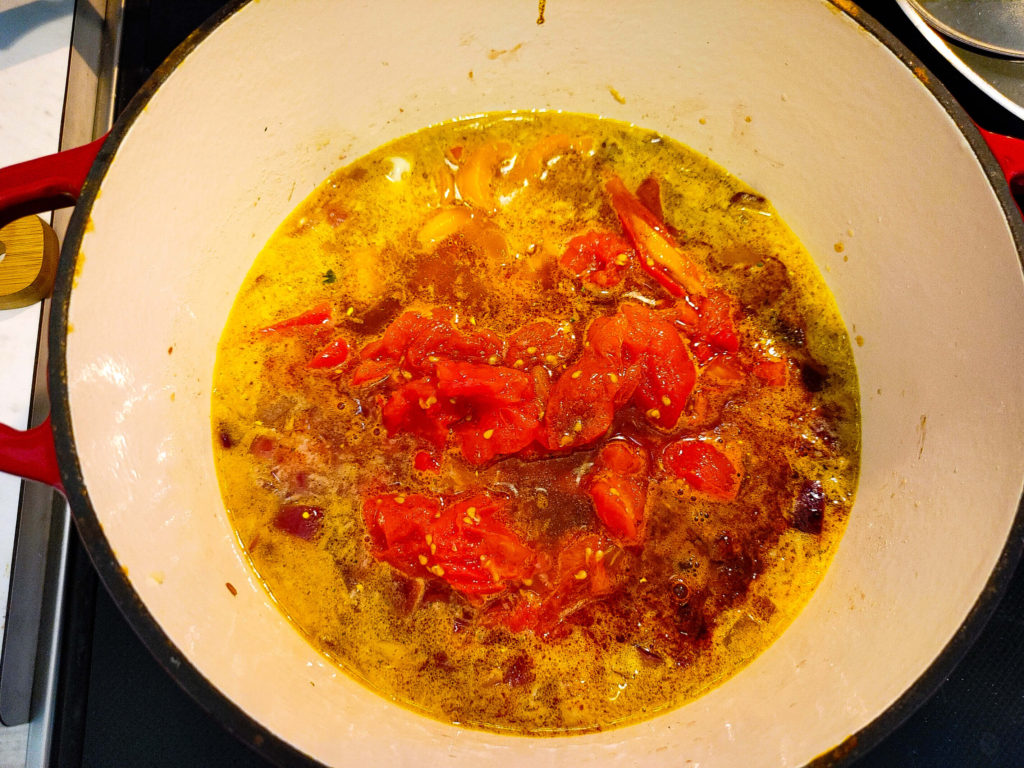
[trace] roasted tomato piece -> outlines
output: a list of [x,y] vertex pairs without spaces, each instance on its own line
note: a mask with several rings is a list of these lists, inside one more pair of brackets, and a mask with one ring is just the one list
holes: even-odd
[[433,372],[434,364],[445,354],[446,349],[452,338],[457,332],[449,322],[432,317],[418,317],[415,322],[410,323],[409,337],[405,345],[402,367],[416,374]]
[[597,465],[600,468],[622,476],[639,476],[647,474],[649,461],[646,450],[641,446],[633,442],[621,439],[614,439],[606,444],[598,454]]
[[329,303],[324,302],[297,316],[282,320],[260,329],[260,333],[274,333],[289,329],[321,325],[329,323],[331,319],[331,307]]
[[352,384],[357,385],[383,378],[399,365],[408,347],[415,335],[434,321],[414,312],[404,312],[389,325],[380,339],[367,343],[360,351],[360,362],[353,373]]
[[735,300],[723,291],[713,290],[708,292],[701,304],[695,335],[694,354],[700,362],[705,362],[719,352],[736,353],[739,348],[739,338],[735,324],[736,307]]
[[695,330],[699,321],[699,312],[695,305],[685,298],[675,302],[665,313],[666,318],[689,335],[689,333]]
[[481,406],[475,407],[475,415],[467,421],[460,421],[453,428],[464,458],[473,465],[483,465],[498,456],[516,453],[528,447],[538,436],[541,430],[540,408],[531,397],[518,403]]
[[583,445],[599,437],[610,425],[616,409],[632,399],[658,427],[669,429],[676,425],[693,389],[696,379],[696,370],[686,344],[674,325],[651,310],[636,304],[625,304],[616,315],[594,319],[587,331],[587,348],[582,359],[563,373],[554,386],[547,406],[546,425],[547,446],[552,449]]
[[472,600],[504,592],[511,582],[527,579],[536,573],[537,556],[517,535],[497,518],[505,503],[482,492],[467,498],[444,501],[417,495],[382,494],[365,499],[363,509],[375,556],[410,576],[440,579]]
[[637,256],[642,268],[650,274],[673,296],[682,296],[685,292],[691,296],[703,296],[706,291],[707,275],[677,244],[662,221],[655,216],[638,198],[630,193],[620,178],[613,175],[605,185],[622,226],[637,252]]
[[351,382],[353,386],[357,386],[370,382],[379,380],[388,376],[395,364],[389,360],[382,360],[364,359],[357,366],[352,375]]
[[604,434],[612,424],[615,411],[615,401],[624,380],[613,366],[602,360],[586,355],[582,360],[562,373],[553,386],[546,409],[545,420],[544,441],[549,449],[572,448],[592,442]]
[[645,412],[650,421],[665,429],[671,429],[676,425],[696,383],[696,369],[686,344],[673,324],[646,308],[633,304],[625,304],[621,311],[629,321],[630,334],[624,346],[628,360],[640,363],[640,378],[632,400]]
[[312,540],[320,531],[323,521],[323,509],[316,506],[288,504],[281,506],[275,516],[273,522],[275,528],[307,541]]
[[503,357],[503,342],[494,331],[485,330],[461,331],[453,325],[454,312],[438,307],[429,316],[414,312],[404,312],[389,325],[380,339],[365,346],[360,353],[361,362],[353,376],[353,385],[380,378],[398,366],[413,374],[433,373],[436,363],[443,359],[482,363]]
[[592,230],[583,235],[572,238],[568,243],[563,254],[559,260],[560,265],[573,275],[604,288],[614,287],[621,282],[621,273],[628,265],[633,252],[630,244],[617,234],[608,232],[598,232]]
[[584,486],[594,503],[597,516],[617,539],[627,543],[634,543],[640,540],[646,500],[648,459],[646,452],[641,446],[622,440],[615,440],[604,446],[599,453],[593,469],[586,479]]
[[615,590],[624,574],[619,559],[621,551],[607,536],[592,534],[572,534],[559,544],[554,566],[544,568],[542,561],[543,555],[538,556],[537,570],[546,574],[543,581],[549,586],[544,588],[534,579],[526,579],[519,590],[484,616],[485,623],[502,625],[515,632],[530,630],[542,636],[555,634],[565,630],[565,619]]
[[483,329],[469,331],[456,331],[449,339],[442,351],[443,355],[455,360],[469,362],[488,362],[496,358],[501,359],[504,344],[500,336],[491,330]]
[[446,398],[440,397],[435,383],[428,378],[408,382],[394,391],[382,409],[382,421],[389,434],[394,435],[401,432],[417,435],[438,448],[443,447],[447,440],[449,426],[464,414]]
[[588,346],[588,354],[607,362],[612,368],[621,369],[625,366],[623,355],[626,342],[630,335],[631,330],[627,319],[623,313],[619,312],[614,315],[595,318],[591,323],[587,330],[586,338]]
[[610,571],[608,556],[614,548],[613,544],[604,537],[597,534],[586,534],[573,539],[564,545],[557,558],[557,565],[555,593],[561,595],[564,604],[566,595],[581,592],[597,597],[609,593],[613,587],[613,575]]
[[562,329],[547,321],[540,320],[530,323],[515,331],[509,338],[508,349],[505,358],[506,365],[527,369],[537,365],[552,367],[562,364],[574,354],[576,349],[576,342],[571,332]]
[[594,503],[597,516],[615,537],[627,543],[633,543],[639,540],[639,528],[642,518],[645,495],[636,482],[610,473],[601,473],[592,477],[588,483],[587,491]]
[[516,185],[534,181],[540,178],[548,163],[553,159],[571,152],[586,154],[593,148],[593,138],[586,136],[578,136],[574,137],[564,133],[545,136],[540,139],[528,149],[520,153],[508,175],[508,180]]
[[445,360],[438,362],[436,367],[438,388],[441,395],[448,398],[467,398],[496,403],[516,403],[532,395],[532,384],[530,374],[508,367]]
[[517,535],[497,518],[504,506],[504,501],[484,493],[478,493],[469,498],[448,504],[433,527],[433,543],[436,547],[427,560],[436,561],[444,573],[433,567],[433,573],[444,578],[454,589],[468,596],[496,594],[505,590],[510,582],[529,578],[536,573],[537,556]]
[[347,360],[349,353],[349,346],[347,340],[341,336],[333,340],[328,344],[308,363],[308,367],[315,369],[333,368],[342,364]]
[[503,141],[491,141],[472,150],[465,158],[456,172],[456,182],[463,200],[489,213],[493,213],[497,209],[492,184],[502,162],[515,154],[511,145]]
[[727,455],[709,443],[701,440],[693,439],[685,439],[668,444],[662,454],[662,462],[667,469],[684,480],[695,489],[717,499],[729,501],[736,497],[741,481],[741,471]]
[[426,576],[426,571],[418,558],[429,553],[429,544],[425,538],[428,527],[440,512],[440,500],[417,494],[381,494],[364,498],[363,515],[370,538],[372,552],[375,557],[388,563],[409,576]]

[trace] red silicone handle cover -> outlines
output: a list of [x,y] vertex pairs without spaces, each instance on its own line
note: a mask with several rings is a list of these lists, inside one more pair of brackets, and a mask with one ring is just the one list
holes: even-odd
[[1024,180],[1024,140],[987,131],[979,126],[978,129],[982,137],[991,149],[1007,180],[1013,186],[1015,181],[1019,183]]
[[43,423],[32,429],[22,431],[0,424],[0,471],[45,483],[54,487],[63,492],[50,419],[48,417]]
[[105,136],[86,145],[0,169],[0,226],[27,215],[43,212],[75,204],[86,177],[105,138]]
[[[75,204],[81,189],[105,137],[80,147],[0,169],[0,227],[21,217]],[[0,471],[45,483],[64,491],[59,471],[50,419],[48,418],[36,428],[22,431],[0,424]]]

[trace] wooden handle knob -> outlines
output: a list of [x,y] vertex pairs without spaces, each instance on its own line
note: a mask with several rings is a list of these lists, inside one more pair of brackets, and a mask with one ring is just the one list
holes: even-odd
[[39,301],[49,295],[53,288],[59,255],[59,241],[53,229],[37,216],[28,216],[17,220],[0,229],[0,310],[23,307]]

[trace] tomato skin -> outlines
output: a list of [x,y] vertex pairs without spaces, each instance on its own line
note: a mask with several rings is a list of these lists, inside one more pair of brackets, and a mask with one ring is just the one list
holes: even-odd
[[719,500],[728,501],[735,499],[741,483],[741,474],[739,469],[727,455],[709,443],[698,439],[684,439],[668,444],[662,452],[662,464],[676,475],[682,478],[693,488]]
[[426,576],[427,572],[418,561],[418,555],[430,550],[425,541],[425,531],[440,510],[439,500],[418,494],[380,494],[365,498],[363,504],[363,516],[371,542],[373,555],[410,576]]
[[[557,560],[554,591],[555,595],[561,598],[560,602],[565,603],[569,594],[582,592],[593,597],[601,596],[612,591],[612,580],[608,565],[608,554],[614,547],[613,543],[602,535],[592,533],[575,536],[561,545]],[[585,577],[580,578],[581,572],[585,572]]]
[[364,520],[371,538],[373,555],[409,576],[441,580],[473,602],[507,591],[510,584],[532,577],[537,571],[538,557],[516,534],[498,519],[504,507],[504,500],[478,492],[470,497],[433,499],[422,495],[381,494],[367,497],[363,505]]
[[541,637],[558,636],[567,633],[569,625],[565,622],[569,615],[610,594],[620,585],[624,574],[617,562],[618,548],[608,537],[597,533],[574,533],[562,540],[557,547],[557,556],[554,563],[546,562],[543,553],[537,556],[536,572],[544,574],[543,582],[547,587],[537,583],[525,584],[482,616],[485,625],[500,625],[514,632],[531,631]]
[[544,442],[549,449],[574,448],[591,442],[603,435],[611,425],[616,410],[632,400],[646,415],[649,421],[664,429],[671,429],[676,425],[696,383],[696,369],[685,342],[673,324],[650,309],[633,303],[625,303],[615,315],[596,318],[587,330],[587,347],[581,359],[563,373],[555,383],[546,409]]
[[601,467],[619,475],[630,476],[644,475],[648,472],[649,461],[646,451],[639,445],[633,442],[617,439],[610,442],[603,447],[598,456],[598,462]]
[[686,344],[672,324],[649,309],[632,304],[624,304],[621,310],[628,322],[629,334],[624,347],[627,361],[637,363],[640,367],[639,381],[632,400],[645,412],[649,421],[664,429],[674,428],[696,384],[696,368]]
[[279,321],[271,325],[259,329],[259,333],[277,333],[285,330],[326,324],[330,322],[332,317],[331,306],[328,302],[322,302],[311,309],[299,315]]
[[359,363],[352,375],[351,382],[353,386],[357,386],[374,381],[378,381],[388,376],[393,367],[392,362],[385,360],[382,361],[378,360],[367,359]]
[[308,368],[315,369],[333,368],[342,364],[347,360],[349,353],[349,346],[347,340],[342,337],[337,337],[324,347],[308,364]]
[[323,521],[323,511],[321,507],[305,505],[287,504],[280,507],[273,520],[274,527],[306,541],[311,541],[320,531]]
[[576,350],[576,341],[571,332],[562,329],[547,321],[542,320],[529,323],[516,330],[509,338],[505,361],[506,365],[528,370],[537,365],[542,365],[553,369],[573,356]]
[[625,367],[623,355],[623,350],[631,331],[628,320],[623,312],[619,311],[615,315],[597,317],[590,324],[587,330],[586,341],[588,346],[586,355],[597,358],[609,364],[612,368],[621,369]]
[[468,421],[461,421],[455,425],[454,432],[464,458],[471,464],[477,466],[487,463],[498,456],[516,453],[530,446],[537,437],[541,426],[539,406],[532,399],[510,404],[498,404],[480,409],[477,414]]
[[597,515],[614,537],[628,543],[636,542],[639,538],[638,526],[642,513],[642,500],[638,505],[638,493],[634,483],[609,473],[606,477],[599,476],[591,480],[587,491],[594,503]]
[[805,533],[820,535],[822,531],[827,500],[820,480],[804,482],[794,502],[791,514],[791,523],[793,527]]
[[605,288],[614,287],[622,281],[621,272],[626,269],[632,258],[632,247],[622,237],[614,233],[591,231],[570,239],[558,263],[573,275],[584,280]]
[[584,487],[594,503],[597,516],[615,538],[627,544],[637,543],[641,538],[647,487],[646,477],[649,461],[645,450],[637,444],[621,440],[615,440],[605,445],[599,453],[593,470],[585,480]]
[[580,361],[563,372],[553,386],[546,410],[544,424],[543,442],[551,450],[573,448],[590,443],[602,436],[611,426],[615,411],[614,400],[619,390],[619,384],[622,380],[614,367],[606,362],[586,355]]
[[638,260],[642,268],[650,274],[673,296],[703,296],[706,291],[707,276],[701,268],[682,251],[661,220],[654,215],[637,197],[631,194],[618,176],[613,176],[604,184],[621,224],[637,253]]
[[483,329],[464,331],[456,328],[453,323],[454,313],[438,308],[429,316],[410,311],[402,314],[389,325],[380,339],[366,344],[360,352],[361,361],[353,373],[352,384],[357,385],[382,378],[398,368],[417,376],[433,374],[437,363],[442,360],[483,363],[496,356],[500,359],[504,354],[504,346],[500,337],[492,331]]
[[509,404],[519,402],[532,394],[532,384],[530,376],[525,372],[507,367],[445,360],[438,362],[436,367],[439,392],[441,396],[449,398],[470,398],[488,402]]
[[258,458],[266,460],[274,457],[277,447],[273,440],[266,436],[256,436],[250,444],[250,453]]
[[665,314],[666,318],[678,327],[685,333],[689,333],[697,327],[700,317],[698,308],[688,299],[684,298],[675,302]]
[[540,422],[540,407],[536,401],[533,380],[530,374],[510,367],[443,361],[437,364],[439,396],[448,401],[452,400],[468,410],[468,419],[460,421],[453,428],[463,456],[471,464],[478,466],[486,463],[498,456],[516,453],[530,445],[535,439]]
[[697,340],[693,347],[694,354],[703,364],[720,352],[735,354],[739,349],[740,343],[735,324],[735,317],[737,310],[734,299],[721,290],[711,290],[701,303],[697,325],[694,335]]
[[447,440],[449,425],[458,419],[463,412],[454,407],[447,399],[440,396],[436,385],[430,378],[424,378],[409,382],[395,390],[382,408],[382,421],[390,436],[403,432],[420,436],[437,448],[443,448]]

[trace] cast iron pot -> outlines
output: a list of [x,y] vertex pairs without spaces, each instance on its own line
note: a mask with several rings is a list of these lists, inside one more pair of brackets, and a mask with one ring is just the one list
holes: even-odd
[[[237,734],[282,764],[505,766],[786,766],[850,760],[881,738],[932,691],[979,630],[1017,561],[1024,524],[1019,508],[1024,476],[1024,285],[1020,256],[1024,232],[1001,171],[981,135],[951,98],[890,36],[848,2],[732,0],[605,2],[552,0],[540,25],[533,1],[438,0],[426,6],[394,1],[265,0],[229,7],[187,41],[134,100],[104,142],[73,154],[79,179],[46,162],[6,172],[8,183],[32,170],[46,177],[0,196],[0,204],[21,214],[70,194],[89,168],[62,253],[49,328],[52,429],[3,436],[4,467],[63,487],[88,549],[106,585],[154,655],[199,702]],[[847,533],[819,590],[783,637],[739,673],[695,702],[636,725],[585,736],[533,739],[479,732],[423,718],[362,687],[316,653],[284,618],[245,562],[222,505],[212,464],[209,404],[215,346],[237,289],[260,247],[287,213],[330,171],[388,140],[434,122],[487,111],[538,108],[596,113],[661,131],[703,152],[768,196],[814,256],[843,313],[855,345],[863,404],[863,466],[859,492]],[[991,137],[1009,173],[1021,155],[1012,143]]]

